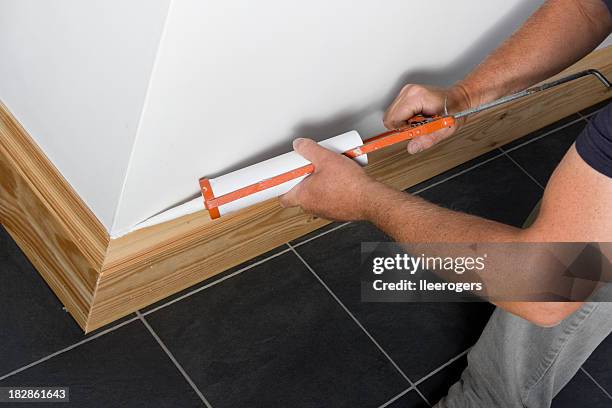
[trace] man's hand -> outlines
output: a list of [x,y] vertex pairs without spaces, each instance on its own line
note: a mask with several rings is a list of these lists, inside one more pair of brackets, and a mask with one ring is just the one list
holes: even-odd
[[[470,106],[468,95],[464,88],[460,85],[447,89],[443,89],[412,84],[404,86],[385,114],[383,122],[388,129],[396,129],[406,125],[407,120],[418,114],[422,114],[427,116],[444,113],[445,98],[447,98],[447,109],[449,113],[457,112]],[[410,141],[407,146],[408,152],[414,154],[426,149],[451,136],[463,122],[456,125],[427,135],[421,136]]]
[[299,138],[293,142],[294,150],[314,165],[315,171],[279,199],[283,207],[301,206],[306,212],[328,219],[345,221],[365,219],[368,204],[365,199],[365,192],[371,190],[369,186],[374,186],[378,183],[371,179],[359,165],[348,157],[333,152],[322,147],[312,140]]

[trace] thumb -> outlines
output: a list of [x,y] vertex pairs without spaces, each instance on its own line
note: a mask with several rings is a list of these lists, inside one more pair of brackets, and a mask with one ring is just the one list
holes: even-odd
[[299,206],[298,194],[298,190],[301,184],[298,184],[291,189],[291,190],[279,197],[279,203],[281,207],[285,208]]
[[415,154],[428,149],[439,142],[451,136],[454,133],[455,129],[454,127],[449,129],[443,129],[430,134],[423,135],[409,141],[407,145],[407,149],[409,154]]
[[309,161],[315,165],[320,162],[326,158],[337,155],[335,153],[321,146],[311,139],[303,138],[299,138],[294,140],[293,145],[294,150],[304,158]]

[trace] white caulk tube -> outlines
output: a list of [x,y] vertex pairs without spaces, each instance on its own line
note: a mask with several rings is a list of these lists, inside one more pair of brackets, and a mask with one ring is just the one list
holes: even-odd
[[[273,158],[210,180],[210,183],[214,197],[218,197],[239,189],[301,167],[311,163],[295,152],[290,152]],[[247,207],[274,197],[277,197],[287,192],[301,181],[306,175],[247,196],[218,207],[221,216]],[[337,153],[341,153],[364,144],[357,131],[351,131],[320,142],[322,146]],[[362,165],[367,165],[367,156],[363,155],[355,159]]]
[[[210,183],[215,198],[239,189],[301,167],[311,163],[294,151],[290,152],[210,180]],[[297,184],[306,176],[291,180],[279,185],[239,199],[218,207],[221,216],[286,193]],[[131,231],[151,226],[205,209],[203,199],[201,195],[192,200],[151,217],[135,226]],[[363,141],[357,131],[352,131],[318,142],[322,146],[338,154],[362,145]],[[362,165],[367,165],[367,154],[354,159]]]

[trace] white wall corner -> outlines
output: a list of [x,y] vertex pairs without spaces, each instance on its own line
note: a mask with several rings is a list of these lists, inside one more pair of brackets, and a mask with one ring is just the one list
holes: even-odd
[[126,186],[132,165],[137,144],[142,131],[142,124],[144,115],[149,103],[150,94],[153,81],[160,57],[161,51],[166,33],[174,0],[168,0],[168,3],[165,16],[158,41],[157,47],[149,75],[143,102],[139,115],[134,139],[133,140],[127,165],[124,175],[120,195],[114,210],[110,233],[111,237],[117,237],[125,234],[129,232],[129,228],[122,228],[117,226],[118,214],[122,206],[125,195]]
[[169,0],[109,0],[102,2],[85,2],[78,0],[57,0],[49,3],[36,0],[2,0],[0,6],[0,98],[19,121],[109,232],[127,170],[128,160],[133,143],[162,29],[167,15]]

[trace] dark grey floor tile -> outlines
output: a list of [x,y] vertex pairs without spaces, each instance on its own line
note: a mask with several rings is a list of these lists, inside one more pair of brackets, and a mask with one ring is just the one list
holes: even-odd
[[531,133],[513,141],[505,145],[501,146],[501,149],[506,151],[516,147],[539,137],[548,133],[550,133],[562,127],[567,126],[571,122],[581,121],[581,116],[577,114],[573,114],[562,119],[550,125],[546,126]]
[[450,387],[458,381],[467,365],[467,357],[463,356],[447,366],[426,380],[417,387],[429,401],[432,405],[437,403],[442,398],[446,396]]
[[141,312],[146,313],[166,304],[182,297],[192,292],[199,290],[216,282],[219,282],[228,277],[236,272],[260,263],[270,257],[285,252],[289,251],[289,247],[287,245],[283,244],[263,254],[211,277],[195,285],[189,287],[181,291],[169,296],[142,309]]
[[551,408],[574,408],[578,407],[585,408],[608,408],[612,407],[612,400],[607,397],[581,370],[574,377],[559,393],[553,400]]
[[428,408],[427,404],[419,395],[416,391],[410,391],[386,407],[387,408]]
[[577,137],[586,125],[586,121],[581,121],[557,131],[549,135],[508,153],[512,158],[541,184],[545,186],[554,170]]
[[584,367],[593,378],[612,395],[612,335],[610,335],[598,347],[584,364]]
[[471,160],[455,167],[429,179],[415,185],[405,190],[406,192],[415,193],[417,192],[449,178],[488,160],[500,155],[501,153],[499,150],[495,149]]
[[603,101],[592,106],[581,111],[579,112],[583,115],[589,115],[589,114],[601,109],[609,104],[612,100],[612,97],[608,99]]
[[79,341],[86,337],[81,329],[60,302],[2,226],[0,227],[0,311],[0,376],[1,376]]
[[412,380],[416,381],[468,348],[477,340],[493,309],[488,303],[366,303],[361,301],[359,268],[361,248],[361,242],[384,242],[390,239],[369,223],[351,223],[345,227],[296,248],[308,263],[320,276]]
[[542,195],[542,189],[522,171],[507,157],[502,156],[486,163],[470,171],[429,189],[419,195],[432,202],[454,210],[465,212],[515,226],[521,226]]
[[296,245],[300,243],[304,242],[312,238],[339,227],[345,223],[342,222],[332,222],[320,228],[294,240],[289,242],[293,245]]
[[[101,407],[201,407],[203,403],[140,321],[135,321],[82,345],[5,379],[0,382],[0,386],[69,386],[71,404],[54,404],[59,406]],[[54,405],[45,403],[40,406],[47,407]]]
[[240,275],[146,316],[153,327],[209,400],[214,407],[327,406],[377,406],[387,401],[407,387],[407,383],[371,341],[293,253],[287,253],[272,259]]

